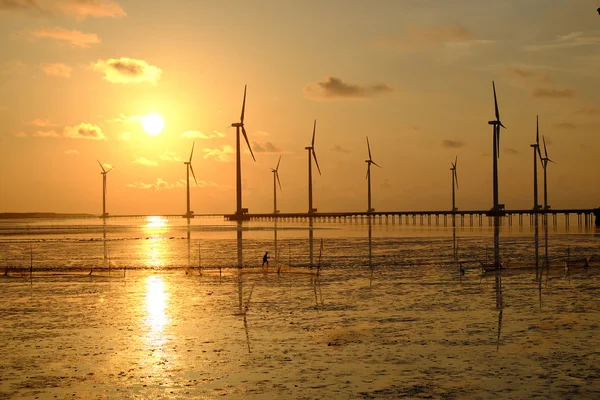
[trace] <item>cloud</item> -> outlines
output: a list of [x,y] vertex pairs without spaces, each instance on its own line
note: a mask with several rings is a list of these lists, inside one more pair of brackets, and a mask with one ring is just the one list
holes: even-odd
[[203,149],[204,154],[203,158],[206,159],[212,158],[218,161],[225,162],[230,161],[229,155],[234,153],[232,146],[228,145],[223,145],[216,149],[211,149],[207,148]]
[[54,63],[52,64],[41,64],[40,69],[48,76],[69,78],[71,74],[72,69],[70,66],[60,63]]
[[57,125],[55,124],[53,124],[50,120],[46,119],[37,118],[27,123],[29,125],[31,125],[39,127],[52,127]]
[[71,155],[77,155],[81,154],[76,150],[74,149],[70,149],[63,152],[66,154]]
[[47,131],[38,130],[40,131],[36,131],[32,136],[37,137],[59,137],[60,135],[60,134],[53,130]]
[[532,96],[536,98],[571,98],[576,96],[576,90],[569,88],[534,88],[532,91]]
[[64,136],[71,138],[87,139],[98,140],[104,140],[105,138],[100,127],[92,124],[86,123],[82,123],[72,127],[68,126],[64,128]]
[[520,151],[517,150],[513,148],[504,148],[504,152],[509,155],[515,155],[520,154]]
[[119,140],[127,141],[131,140],[131,139],[132,136],[130,132],[123,132],[119,134],[118,137]]
[[389,50],[398,50],[406,52],[416,52],[429,50],[437,48],[441,46],[456,50],[457,47],[470,47],[474,45],[492,43],[488,40],[478,39],[473,31],[465,27],[457,25],[440,26],[420,27],[413,25],[409,25],[406,34],[401,37],[381,37],[374,42],[374,45],[379,48]]
[[560,129],[571,130],[573,130],[577,128],[577,125],[573,123],[569,122],[559,122],[561,123],[557,123],[553,124],[553,127]]
[[141,121],[143,117],[141,116],[127,116],[121,113],[118,117],[112,118],[107,120],[106,122],[120,122],[125,123],[136,122]]
[[38,15],[50,15],[61,14],[75,17],[78,19],[84,19],[87,17],[110,17],[114,18],[127,16],[125,12],[119,4],[110,0],[0,0],[0,11],[16,13],[24,13]]
[[252,142],[252,147],[254,152],[259,153],[278,153],[282,151],[276,147],[272,142],[268,141],[264,142]]
[[170,184],[162,178],[157,178],[155,183],[145,183],[140,181],[124,185],[127,187],[139,189],[149,189],[162,190],[174,188],[179,187],[183,187],[185,182],[183,179],[174,183]]
[[148,159],[144,157],[139,157],[132,161],[132,164],[137,164],[147,166],[156,166],[159,164],[155,161],[153,161]]
[[31,37],[44,38],[50,38],[68,43],[73,47],[86,48],[91,46],[89,45],[100,43],[100,40],[96,34],[90,33],[86,33],[76,30],[70,30],[58,27],[50,29],[41,28],[36,30],[31,33]]
[[585,108],[579,109],[574,111],[575,114],[586,115],[592,115],[590,116],[596,115],[600,115],[600,107],[587,107],[589,108]]
[[29,136],[24,132],[20,131],[22,132],[17,132],[13,133],[13,136],[20,138]]
[[452,140],[446,139],[442,141],[442,147],[447,148],[458,148],[466,146],[464,145],[466,144],[462,141],[456,140]]
[[190,138],[207,139],[211,139],[217,137],[223,137],[226,135],[222,133],[215,130],[211,134],[207,135],[199,131],[191,130],[188,131],[184,132],[181,135],[182,138]]
[[537,71],[531,68],[527,68],[515,66],[508,68],[509,73],[517,77],[527,80],[533,80],[538,81],[544,83],[553,83],[553,79],[546,73]]
[[352,152],[351,151],[342,147],[342,146],[335,144],[331,150],[335,152],[343,153],[347,154]]
[[600,42],[600,36],[591,35],[587,35],[582,32],[573,32],[566,35],[561,35],[550,41],[543,43],[531,45],[527,45],[523,47],[523,50],[528,51],[538,51],[549,50],[564,49],[585,46],[599,44]]
[[316,99],[362,99],[386,93],[393,92],[392,88],[385,84],[377,84],[361,86],[362,85],[347,83],[344,82],[339,78],[331,76],[324,81],[309,84],[305,86],[304,91],[307,96]]
[[149,65],[146,61],[122,57],[118,59],[98,60],[92,67],[94,71],[103,73],[105,80],[114,83],[137,83],[148,82],[155,85],[162,75],[162,70],[155,66]]
[[182,162],[186,161],[184,159],[175,153],[167,150],[164,154],[159,156],[160,159],[164,161]]

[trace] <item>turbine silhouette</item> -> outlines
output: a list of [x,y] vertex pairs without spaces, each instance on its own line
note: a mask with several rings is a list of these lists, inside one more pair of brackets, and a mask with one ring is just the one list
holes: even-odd
[[458,183],[457,170],[457,157],[456,155],[455,162],[450,164],[453,166],[450,168],[452,175],[452,211],[453,213],[457,211],[457,209],[455,206],[455,186],[457,190],[459,187]]
[[252,157],[255,162],[256,160],[252,151],[244,125],[244,121],[246,97],[246,91],[247,87],[245,84],[242,109],[241,111],[240,122],[231,123],[231,127],[236,127],[236,219],[241,220],[246,218],[242,217],[245,213],[242,207],[242,193],[241,170],[240,129],[242,133]]
[[536,143],[529,146],[533,148],[534,164],[534,207],[534,211],[539,208],[538,199],[538,189],[537,176],[538,178],[537,169],[537,161],[538,155],[540,160],[542,159],[540,148],[539,137],[539,116],[536,116]]
[[97,161],[103,171],[101,173],[103,177],[103,203],[102,218],[106,218],[109,216],[106,212],[106,203],[107,183],[107,179],[106,177],[107,173],[111,171],[114,167],[114,166],[106,170],[102,164],[101,164],[98,159]]
[[320,176],[321,172],[319,166],[314,148],[315,143],[316,127],[316,119],[314,122],[312,139],[311,146],[305,147],[306,150],[308,150],[308,203],[309,207],[308,214],[313,214],[317,210],[313,208],[312,189],[312,160],[313,158]]
[[187,202],[186,203],[187,205],[185,218],[193,218],[194,216],[193,211],[190,210],[190,191],[189,176],[190,170],[197,186],[198,186],[196,178],[193,170],[192,163],[192,159],[194,150],[195,142],[193,144],[190,155],[189,160],[184,162],[186,166],[186,183],[187,193],[186,198]]
[[493,90],[495,111],[495,115],[496,119],[488,122],[488,124],[493,126],[493,209],[495,212],[499,212],[498,193],[498,159],[500,155],[500,128],[507,128],[501,123],[495,87],[495,83],[493,81]]
[[369,159],[364,161],[367,163],[367,169],[366,178],[368,182],[368,208],[367,212],[372,213],[374,210],[371,205],[371,166],[372,164],[380,168],[381,168],[378,164],[373,161],[372,158],[369,140],[367,136],[366,141],[367,139],[368,153]]
[[278,169],[280,164],[281,159],[280,155],[276,168],[271,170],[273,174],[274,195],[274,214],[278,214],[277,205],[277,182],[279,185],[281,191],[282,189],[279,177]]
[[545,139],[543,135],[542,137],[544,146],[544,151],[545,155],[541,158],[543,170],[544,170],[544,210],[548,210],[549,207],[547,201],[547,170],[548,162],[550,162],[555,163],[548,156]]

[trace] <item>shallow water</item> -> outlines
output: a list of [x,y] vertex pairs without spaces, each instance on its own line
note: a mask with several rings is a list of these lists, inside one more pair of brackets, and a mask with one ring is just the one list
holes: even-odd
[[[6,234],[0,238],[0,267],[11,266],[8,277],[0,277],[0,342],[4,351],[0,363],[0,398],[114,398],[125,399],[160,398],[378,398],[557,398],[600,398],[599,311],[600,267],[563,269],[568,248],[573,262],[579,257],[598,256],[600,239],[594,232],[549,228],[549,270],[517,269],[481,276],[475,264],[485,258],[485,244],[492,245],[488,227],[459,229],[459,257],[466,261],[467,273],[461,277],[452,261],[452,228],[412,227],[374,224],[371,228],[371,256],[369,261],[368,224],[315,224],[313,257],[316,265],[322,237],[322,273],[318,277],[305,267],[310,261],[307,227],[290,224],[277,231],[282,260],[288,263],[287,251],[292,250],[292,267],[277,275],[274,265],[268,274],[252,268],[240,275],[237,269],[225,268],[221,277],[216,267],[236,264],[236,226],[198,224],[190,234],[190,267],[197,267],[199,243],[203,275],[195,268],[188,268],[187,227],[162,225],[157,235],[135,224],[119,225],[108,235],[112,266],[110,278],[103,264],[103,241],[88,241],[102,236],[102,228],[84,225],[84,233],[32,233]],[[503,259],[507,265],[521,265],[534,263],[533,240],[528,227],[502,231]],[[256,265],[265,249],[274,249],[274,230],[266,224],[253,224],[243,231],[243,256],[245,265]],[[33,280],[25,280],[17,271],[18,266],[28,266],[32,247],[35,261]],[[92,276],[76,272],[79,265],[95,267]]]

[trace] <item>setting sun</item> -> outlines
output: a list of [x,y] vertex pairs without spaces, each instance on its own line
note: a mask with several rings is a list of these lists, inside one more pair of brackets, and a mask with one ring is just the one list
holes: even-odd
[[165,125],[163,117],[160,115],[155,113],[151,113],[142,117],[142,124],[145,131],[147,133],[150,135],[155,136],[159,134],[163,131]]

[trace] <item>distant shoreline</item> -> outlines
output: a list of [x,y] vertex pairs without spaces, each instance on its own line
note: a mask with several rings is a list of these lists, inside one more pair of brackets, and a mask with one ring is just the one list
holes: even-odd
[[95,218],[99,216],[93,214],[79,213],[61,213],[41,212],[19,213],[6,213],[0,213],[0,219],[13,219],[36,218],[54,218],[58,219],[79,218]]

